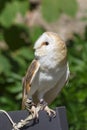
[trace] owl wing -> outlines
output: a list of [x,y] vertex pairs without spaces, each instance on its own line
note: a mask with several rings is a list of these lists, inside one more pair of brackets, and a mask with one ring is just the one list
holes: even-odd
[[53,103],[51,102],[54,101],[55,97],[56,98],[63,87],[68,81],[69,79],[70,73],[68,63],[67,65],[67,69],[60,79],[53,88],[46,93],[44,97],[45,101],[49,104]]
[[32,82],[35,77],[37,72],[38,72],[40,65],[38,61],[34,59],[30,65],[26,73],[25,77],[24,77],[22,82],[23,86],[22,100],[22,108],[26,107],[25,106],[24,103],[27,97],[27,95],[28,95],[31,88],[31,86]]

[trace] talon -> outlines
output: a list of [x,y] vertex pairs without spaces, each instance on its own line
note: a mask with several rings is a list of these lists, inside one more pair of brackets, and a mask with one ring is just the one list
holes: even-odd
[[47,113],[49,116],[49,117],[53,117],[53,119],[56,115],[56,112],[48,107],[47,105],[44,109]]
[[39,106],[41,106],[41,110],[43,110],[47,112],[48,116],[52,118],[53,116],[53,119],[56,115],[56,112],[48,107],[47,103],[42,99],[41,98]]
[[30,112],[33,117],[33,119],[36,118],[38,118],[38,114],[36,110],[36,106],[32,101],[31,99],[27,99],[25,103],[26,109]]
[[39,123],[39,118],[35,118],[34,121],[35,123]]

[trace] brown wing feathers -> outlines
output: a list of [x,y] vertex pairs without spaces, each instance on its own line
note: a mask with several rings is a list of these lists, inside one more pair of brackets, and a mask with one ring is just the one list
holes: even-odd
[[37,60],[33,60],[26,73],[25,77],[23,79],[23,89],[22,102],[22,107],[23,109],[25,107],[24,103],[27,97],[27,96],[29,93],[31,86],[33,78],[34,78],[37,71],[39,67],[39,64]]

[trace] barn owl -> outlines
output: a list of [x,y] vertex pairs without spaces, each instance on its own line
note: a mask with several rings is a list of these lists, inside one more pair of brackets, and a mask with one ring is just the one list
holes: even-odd
[[[49,108],[48,105],[52,103],[52,102],[57,96],[60,91],[63,87],[67,81],[69,76],[69,66],[67,60],[67,50],[65,42],[58,36],[58,34],[51,32],[46,32],[42,34],[36,42],[34,46],[35,53],[35,57],[28,69],[26,74],[23,80],[23,96],[22,107],[29,105],[34,107],[32,108],[36,108],[37,104],[41,105],[43,106],[43,110],[45,110],[48,114],[50,117],[53,113],[55,116],[55,111]],[[34,114],[35,113],[35,109],[33,109]]]

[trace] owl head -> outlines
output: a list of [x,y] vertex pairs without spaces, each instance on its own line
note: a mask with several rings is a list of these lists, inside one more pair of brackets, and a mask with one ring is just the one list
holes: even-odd
[[48,59],[48,57],[51,61],[51,57],[54,57],[55,60],[60,60],[64,59],[65,56],[66,58],[67,52],[66,45],[64,41],[58,36],[58,34],[51,32],[46,32],[42,34],[36,42],[34,46],[35,52],[35,56],[37,59],[44,58]]

